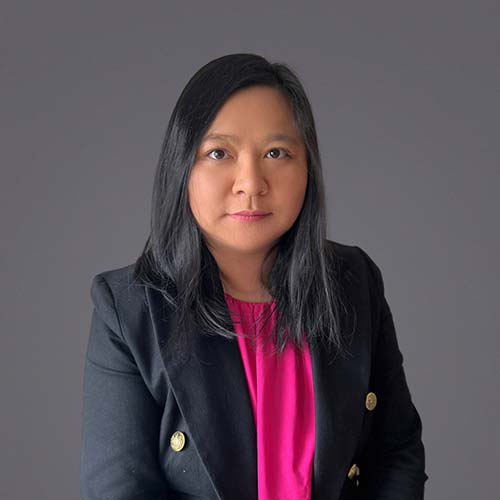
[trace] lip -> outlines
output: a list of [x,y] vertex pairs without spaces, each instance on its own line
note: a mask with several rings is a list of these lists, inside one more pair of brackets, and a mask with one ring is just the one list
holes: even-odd
[[268,212],[261,210],[244,210],[237,212],[230,214],[231,215],[251,216],[262,216],[270,214],[270,212]]
[[246,210],[230,214],[229,214],[231,218],[241,221],[245,221],[250,222],[257,221],[261,220],[267,216],[271,215],[271,212],[267,212],[260,210],[250,211]]

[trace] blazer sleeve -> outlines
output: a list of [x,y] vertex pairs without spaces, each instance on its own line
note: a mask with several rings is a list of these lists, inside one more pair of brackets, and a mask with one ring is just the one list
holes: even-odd
[[424,484],[428,477],[425,471],[425,453],[422,438],[422,421],[412,401],[403,366],[403,356],[399,348],[392,314],[385,295],[383,279],[379,268],[366,252],[360,249],[368,262],[375,288],[374,295],[378,297],[377,334],[374,345],[372,375],[372,386],[378,399],[376,408],[373,413],[373,455],[368,470],[365,466],[365,488],[366,497],[375,500],[420,500],[424,498]]
[[91,296],[94,306],[92,314],[90,332],[85,360],[83,382],[83,404],[80,467],[80,491],[82,500],[134,500],[146,498],[150,500],[167,500],[167,486],[158,461],[158,439],[161,415],[160,409],[143,381],[133,357],[124,339],[110,287],[101,275],[95,275],[92,282]]

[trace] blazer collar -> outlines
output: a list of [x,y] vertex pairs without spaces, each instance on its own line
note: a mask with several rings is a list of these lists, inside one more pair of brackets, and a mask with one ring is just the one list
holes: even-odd
[[[238,498],[242,500],[254,500],[258,499],[257,486],[257,465],[256,432],[250,396],[237,341],[215,336],[197,335],[187,352],[163,353],[163,361],[170,384],[197,450],[216,491],[220,498]],[[324,349],[311,349],[314,389],[316,434],[312,492],[312,500],[338,499],[353,457],[364,414],[364,402],[369,370],[360,370],[360,366],[366,368],[369,364],[366,351],[357,347],[359,335],[355,335],[353,346],[358,359],[345,360],[339,356],[332,361]],[[168,334],[176,330],[175,318],[161,294],[146,286],[153,325],[160,348],[165,344]],[[167,309],[171,312],[166,319],[161,312]]]

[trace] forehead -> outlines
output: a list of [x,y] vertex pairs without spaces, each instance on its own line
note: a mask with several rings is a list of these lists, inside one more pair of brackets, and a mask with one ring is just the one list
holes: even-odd
[[256,139],[260,142],[285,141],[292,145],[301,143],[301,135],[296,126],[292,109],[288,101],[279,90],[266,86],[260,85],[238,90],[228,98],[218,111],[211,125],[201,141],[218,140],[239,144],[246,138],[251,137]]
[[[265,135],[262,139],[261,138],[262,142],[266,142],[279,141],[286,142],[293,145],[300,145],[301,143],[298,137],[295,136],[295,134],[291,135],[286,133],[276,132]],[[236,135],[231,134],[219,133],[215,132],[213,133],[208,133],[203,137],[202,142],[213,140],[217,140],[224,141],[236,144],[241,144],[242,138]]]

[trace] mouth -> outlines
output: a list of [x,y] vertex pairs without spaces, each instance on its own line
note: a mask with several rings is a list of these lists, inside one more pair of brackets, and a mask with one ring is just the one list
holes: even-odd
[[262,210],[244,210],[237,212],[236,212],[229,215],[234,215],[253,216],[257,216],[268,215],[271,213],[270,212]]
[[264,213],[256,214],[257,215],[251,214],[250,215],[243,213],[239,213],[229,214],[231,218],[242,221],[249,221],[247,222],[257,221],[261,220],[271,215],[271,213],[269,212],[262,212]]

